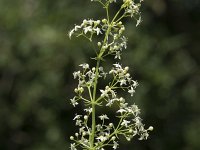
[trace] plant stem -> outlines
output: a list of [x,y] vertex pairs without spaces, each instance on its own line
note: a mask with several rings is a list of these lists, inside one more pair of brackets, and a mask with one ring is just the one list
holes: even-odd
[[[99,67],[102,56],[104,54],[105,50],[104,48],[103,50],[103,47],[106,43],[108,41],[108,37],[112,27],[112,25],[115,20],[119,14],[122,9],[122,7],[116,14],[113,19],[111,23],[109,21],[109,17],[107,18],[108,20],[108,28],[105,34],[105,35],[104,39],[103,44],[97,57],[97,62],[95,72],[95,78],[94,85],[93,94],[91,102],[92,106],[92,132],[89,140],[90,142],[90,150],[95,150],[94,141],[95,136],[96,120],[96,97],[97,87],[99,72]],[[108,7],[107,5],[106,9],[107,13],[107,16],[109,16]]]
[[96,112],[95,108],[96,102],[95,103],[96,99],[96,92],[98,80],[99,73],[99,69],[100,59],[98,59],[97,62],[95,74],[95,79],[93,92],[92,105],[92,132],[90,141],[90,145],[92,149],[90,150],[94,150],[93,146],[94,148],[94,145],[95,132],[96,124]]

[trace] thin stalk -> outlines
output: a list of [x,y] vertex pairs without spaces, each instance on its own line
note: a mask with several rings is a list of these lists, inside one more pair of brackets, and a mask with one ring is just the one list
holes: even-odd
[[95,104],[96,98],[96,92],[98,79],[99,73],[99,69],[100,59],[98,59],[97,62],[95,74],[95,80],[93,93],[92,104],[92,132],[90,140],[90,145],[92,149],[93,150],[94,148],[93,149],[94,145],[95,131],[96,125],[96,109],[95,111],[96,107],[95,109],[96,102]]
[[[106,43],[108,41],[108,37],[111,30],[112,25],[115,20],[121,11],[123,9],[121,8],[116,14],[112,20],[111,24],[108,19],[108,28],[105,35],[103,43],[98,56],[97,57],[97,61],[95,73],[95,79],[93,92],[93,96],[91,101],[92,107],[92,132],[89,140],[90,142],[90,148],[91,146],[90,150],[95,150],[94,141],[95,136],[96,122],[96,97],[97,87],[99,72],[99,67],[102,56],[104,53],[106,49],[103,49],[103,47]],[[108,11],[108,7],[106,8],[107,14],[109,17]]]

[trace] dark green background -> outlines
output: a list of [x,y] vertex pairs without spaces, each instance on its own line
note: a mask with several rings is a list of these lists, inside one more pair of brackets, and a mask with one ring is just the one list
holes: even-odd
[[[88,0],[0,0],[0,150],[62,150],[69,149],[69,136],[76,131],[72,119],[77,111],[81,109],[81,106],[75,109],[69,104],[69,98],[73,98],[73,88],[77,85],[73,79],[72,72],[78,69],[79,64],[85,62],[92,64],[90,57],[94,56],[94,52],[86,42],[86,40],[76,39],[69,40],[66,33],[73,27],[75,23],[79,24],[85,18],[103,18],[104,13],[101,8]],[[135,21],[125,20],[128,39],[128,49],[124,52],[122,61],[124,65],[130,66],[131,73],[140,83],[133,100],[129,100],[129,102],[138,104],[142,111],[142,117],[145,124],[154,126],[154,131],[152,132],[148,141],[139,141],[135,139],[127,144],[122,138],[120,150],[200,150],[200,72],[199,68],[200,62],[200,0],[146,0],[142,8],[143,24],[137,28],[135,26]],[[110,61],[106,63],[107,67],[111,66]],[[112,7],[114,13],[116,9]]]

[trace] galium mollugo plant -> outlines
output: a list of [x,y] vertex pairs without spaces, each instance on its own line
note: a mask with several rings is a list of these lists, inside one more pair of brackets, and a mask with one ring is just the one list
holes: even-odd
[[[100,41],[95,42],[96,48],[96,55],[95,60],[97,65],[91,68],[89,64],[85,63],[79,65],[81,69],[73,73],[74,79],[78,79],[78,86],[74,89],[75,95],[70,101],[75,108],[81,102],[85,105],[84,114],[76,114],[74,118],[75,124],[79,129],[74,135],[69,138],[72,140],[71,146],[71,150],[76,150],[80,149],[85,150],[103,150],[109,147],[116,149],[119,147],[119,138],[124,137],[129,141],[134,137],[137,136],[139,140],[147,140],[150,131],[154,130],[152,126],[146,129],[140,117],[140,110],[136,104],[129,105],[126,101],[124,97],[118,94],[120,90],[124,91],[133,96],[138,85],[138,82],[133,79],[129,73],[129,67],[124,67],[118,62],[113,64],[110,71],[105,71],[102,65],[102,63],[108,55],[112,55],[116,61],[121,59],[122,50],[127,48],[127,39],[124,35],[125,27],[122,21],[125,18],[130,17],[136,19],[136,27],[141,23],[140,7],[141,7],[142,0],[138,1],[134,0],[91,0],[92,2],[96,2],[103,6],[106,13],[106,17],[100,20],[84,19],[80,25],[76,25],[69,33],[70,39],[72,36],[83,37],[94,43],[94,37],[99,36]],[[116,118],[119,120],[117,124],[110,122],[108,114],[102,114],[97,117],[96,110],[99,107],[107,107],[105,108],[117,107],[116,114]],[[119,2],[120,6],[114,17],[110,17],[110,5],[112,5]],[[111,79],[104,88],[99,88],[99,80],[108,78]]]

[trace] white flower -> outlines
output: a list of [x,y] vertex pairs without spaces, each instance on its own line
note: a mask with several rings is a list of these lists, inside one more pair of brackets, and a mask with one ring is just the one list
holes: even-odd
[[81,126],[82,124],[81,125],[82,121],[80,120],[76,120],[76,124],[77,126]]
[[136,28],[139,24],[140,26],[141,21],[142,22],[141,15],[137,21]]
[[126,85],[126,80],[125,79],[121,79],[120,82],[120,86],[125,85]]
[[89,68],[89,64],[85,63],[83,64],[78,65],[80,66],[84,69],[88,69]]
[[100,120],[102,120],[109,119],[106,114],[99,116]]
[[71,144],[70,148],[72,149],[70,150],[77,150],[75,147],[75,143]]
[[132,105],[131,108],[133,112],[134,115],[135,113],[136,117],[140,112],[140,110],[137,105]]
[[87,34],[87,32],[92,32],[92,27],[90,26],[86,26],[88,27],[83,28],[85,34]]
[[74,107],[77,105],[78,105],[78,103],[75,98],[75,97],[72,99],[70,99],[71,103]]
[[129,91],[127,92],[131,94],[132,97],[133,95],[135,92],[135,91],[131,85],[131,89],[127,90]]
[[128,121],[124,119],[122,123],[120,124],[123,126],[127,127],[130,122],[131,121]]
[[107,139],[107,137],[100,135],[102,136],[97,137],[96,139],[101,141],[102,142],[106,141]]
[[84,109],[85,112],[92,113],[92,108],[89,107],[89,108]]
[[107,106],[111,106],[113,104],[113,100],[111,99],[109,99],[107,104],[105,105]]
[[102,92],[101,97],[110,97],[108,95],[108,91],[106,90],[100,90],[101,94]]
[[79,78],[81,73],[80,72],[80,71],[75,72],[73,74],[75,80],[78,76]]
[[113,58],[118,59],[116,58],[121,59],[121,52],[120,51],[116,51],[115,57]]
[[128,112],[126,110],[121,108],[121,109],[118,110],[117,113],[121,113]]
[[117,148],[119,144],[115,141],[113,141],[113,149],[117,149]]
[[91,26],[93,24],[94,20],[90,19],[87,21]]
[[126,108],[128,104],[129,103],[123,103],[125,102],[121,103],[120,104],[121,109],[122,108]]
[[81,119],[79,118],[83,115],[78,115],[76,114],[73,120]]
[[121,69],[122,67],[118,62],[117,64],[113,64],[115,67]]
[[101,30],[99,29],[101,28],[96,27],[98,28],[93,29],[96,33],[97,35],[102,34]]
[[138,86],[138,82],[133,80],[132,79],[133,85],[132,83],[132,87],[136,87],[135,88]]

